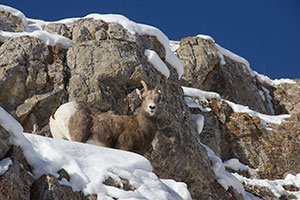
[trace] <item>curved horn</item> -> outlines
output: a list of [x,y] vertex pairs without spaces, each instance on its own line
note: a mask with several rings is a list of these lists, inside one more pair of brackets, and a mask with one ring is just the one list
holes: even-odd
[[142,86],[143,84],[144,92],[148,91],[148,87],[146,83],[142,80],[141,82]]

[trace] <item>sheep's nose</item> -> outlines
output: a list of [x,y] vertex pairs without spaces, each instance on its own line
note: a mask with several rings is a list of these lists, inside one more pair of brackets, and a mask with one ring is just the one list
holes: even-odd
[[149,108],[153,110],[157,107],[154,105],[149,105]]

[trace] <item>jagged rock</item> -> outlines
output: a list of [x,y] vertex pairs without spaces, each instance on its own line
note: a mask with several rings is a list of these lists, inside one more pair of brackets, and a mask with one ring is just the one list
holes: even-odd
[[[0,11],[0,30],[4,31],[15,32],[23,32],[25,30],[24,25],[21,19],[20,18],[15,16],[10,13],[4,11]],[[1,37],[0,39],[1,41]]]
[[58,199],[65,200],[63,199],[82,200],[88,200],[88,197],[86,197],[81,193],[77,192],[73,192],[72,188],[70,186],[62,185],[60,184],[58,179],[52,175],[48,174],[44,175],[42,175],[38,180],[33,183],[31,190],[31,195],[30,199],[33,200],[45,200]]
[[103,183],[104,185],[111,186],[127,191],[133,191],[135,190],[134,186],[131,185],[128,180],[120,178],[122,183],[122,186],[115,180],[112,178],[110,177],[106,179]]
[[178,48],[176,52],[184,66],[184,73],[182,79],[183,85],[190,86],[197,88],[202,88],[203,83],[208,75],[215,67],[219,65],[220,59],[218,55],[218,50],[212,40],[206,40],[199,37],[187,37],[180,40],[180,48]]
[[108,28],[108,24],[105,22],[101,20],[87,19],[81,19],[72,24],[71,29],[70,27],[72,34],[72,40],[77,43],[78,43],[90,40],[103,40],[107,39],[107,35],[106,31]]
[[278,199],[267,187],[257,186],[249,185],[245,184],[244,186],[245,190],[251,193],[256,196],[265,200],[278,200]]
[[55,34],[61,35],[65,37],[70,37],[70,33],[69,29],[65,24],[59,23],[50,23],[45,26],[44,30],[50,33]]
[[0,177],[0,199],[3,200],[12,200],[10,199],[19,200],[30,199],[30,188],[33,182],[33,177],[29,174],[30,170],[30,168],[26,160],[23,155],[22,150],[18,147],[12,146],[12,147],[6,156],[12,159],[12,163],[9,167],[7,171],[1,176]]
[[9,134],[4,128],[0,126],[0,160],[2,160],[5,156],[6,154],[9,150],[10,149]]
[[51,112],[63,102],[65,101],[67,95],[63,88],[66,83],[68,74],[65,65],[65,57],[66,51],[58,46],[52,47],[48,46],[40,40],[36,38],[25,36],[8,39],[4,43],[0,48],[0,104],[9,112],[21,122],[27,132],[32,132],[34,124],[39,129],[47,125]]
[[295,84],[283,83],[280,84],[275,87],[272,93],[275,110],[277,114],[281,114],[288,113],[292,114],[299,113],[300,111],[300,79],[295,79]]
[[[252,117],[246,113],[234,113],[231,109],[225,102],[221,103],[220,101],[212,100],[208,103],[212,109],[213,116],[209,113],[203,114],[210,117],[205,119],[205,125],[201,134],[200,135],[201,141],[213,149],[214,149],[216,154],[220,156],[224,160],[228,160],[231,158],[237,158],[243,163],[250,166],[252,168],[258,169],[258,175],[262,178],[283,178],[284,174],[287,173],[296,174],[300,172],[300,149],[298,148],[300,143],[300,116],[295,114],[285,122],[280,125],[274,124],[267,124],[271,129],[265,129],[258,117]],[[215,128],[211,129],[212,123],[215,123]],[[216,141],[211,141],[212,139]]]
[[264,93],[263,86],[256,78],[251,75],[248,69],[245,65],[225,56],[224,57],[226,63],[225,65],[221,65],[218,55],[218,49],[212,40],[209,40],[198,37],[189,37],[181,39],[180,46],[176,51],[178,56],[184,64],[185,69],[185,73],[183,77],[183,85],[189,86],[207,91],[213,91],[219,93],[223,98],[239,104],[248,106],[252,109],[262,113],[273,114],[266,100],[266,94]]

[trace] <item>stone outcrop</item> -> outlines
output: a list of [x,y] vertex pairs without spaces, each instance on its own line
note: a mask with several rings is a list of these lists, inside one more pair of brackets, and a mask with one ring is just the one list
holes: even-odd
[[190,86],[207,91],[213,91],[219,93],[223,98],[239,104],[248,106],[252,109],[262,113],[273,114],[266,100],[266,95],[263,89],[263,85],[254,77],[250,73],[246,65],[243,63],[238,62],[224,55],[225,64],[223,66],[219,57],[219,50],[213,41],[209,39],[204,39],[200,37],[189,37],[181,39],[180,46],[176,51],[183,64],[185,69],[182,84],[186,86]]
[[[15,32],[23,32],[25,29],[24,25],[21,19],[20,18],[15,16],[10,13],[4,11],[0,11],[0,30],[4,31]],[[0,40],[1,42],[1,37]]]
[[8,39],[0,47],[0,104],[23,124],[25,131],[29,132],[33,131],[34,125],[36,130],[40,130],[48,124],[48,120],[54,109],[62,103],[66,101],[66,92],[64,89],[67,79],[68,71],[65,62],[65,50],[58,47],[49,47],[37,38],[25,36]]
[[205,124],[202,133],[199,135],[202,142],[210,147],[219,156],[224,160],[228,160],[232,158],[237,158],[243,163],[254,169],[258,169],[258,173],[256,174],[256,178],[261,178],[282,179],[287,173],[296,174],[300,172],[300,159],[299,161],[300,151],[299,147],[300,141],[300,132],[299,128],[300,122],[300,118],[299,114],[294,114],[280,125],[268,123],[269,130],[263,126],[259,117],[252,117],[247,113],[234,113],[228,104],[225,101],[211,100],[209,102],[209,107],[212,108],[212,112],[208,113],[197,112],[205,115]]
[[278,85],[274,86],[276,87],[271,90],[272,91],[273,101],[274,107],[277,113],[287,113],[294,114],[299,113],[300,109],[300,79],[295,79],[293,84],[289,83],[282,83]]

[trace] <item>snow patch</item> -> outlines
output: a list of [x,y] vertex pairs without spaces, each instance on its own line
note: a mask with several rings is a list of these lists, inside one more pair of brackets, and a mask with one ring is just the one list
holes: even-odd
[[178,41],[170,41],[170,42],[169,46],[172,52],[175,52],[180,46],[180,42]]
[[13,32],[1,31],[0,29],[0,37],[7,39],[8,38],[15,38],[23,36],[28,36],[37,38],[41,40],[47,45],[54,46],[59,43],[60,44],[65,48],[68,48],[72,46],[72,41],[69,39],[63,36],[55,34],[51,34],[46,31],[40,30],[39,30],[32,32]]
[[[210,99],[215,99],[224,101],[232,108],[234,112],[239,113],[248,113],[251,117],[256,116],[260,118],[261,122],[265,129],[269,129],[266,123],[281,124],[281,123],[285,121],[283,120],[290,117],[290,115],[289,114],[279,115],[273,116],[275,115],[270,115],[262,114],[258,112],[252,110],[247,106],[240,105],[224,99],[222,99],[218,93],[212,92],[203,91],[195,88],[191,88],[182,86],[183,91],[185,96],[196,97],[200,99],[202,101],[207,102],[209,98]],[[194,108],[196,106],[194,105],[189,102]]]
[[248,69],[251,74],[252,70],[250,69],[250,65],[248,61],[244,58],[224,48],[217,44],[216,45],[217,49],[218,47],[219,56],[221,60],[221,64],[223,65],[227,63],[226,62],[224,58],[224,56],[229,57],[229,58],[245,65]]
[[298,200],[299,198],[300,200],[300,191],[298,191],[294,192],[285,190],[283,186],[286,185],[293,185],[299,188],[300,188],[300,174],[297,174],[296,176],[289,174],[287,175],[285,179],[270,180],[264,179],[252,179],[244,177],[236,173],[232,174],[241,182],[247,185],[251,185],[265,187],[269,188],[275,196],[279,198],[284,195],[287,196],[291,195],[292,194],[296,196]]
[[214,42],[215,44],[215,41],[212,37],[208,35],[199,34],[195,37],[199,37],[206,40],[210,40]]
[[230,173],[225,170],[225,167],[221,159],[217,156],[215,154],[209,147],[204,144],[201,145],[207,150],[207,152],[208,156],[212,163],[213,170],[216,176],[216,179],[218,183],[222,185],[222,186],[226,191],[231,185],[239,194],[243,195],[244,199],[248,199],[243,186],[237,178],[236,178]]
[[0,176],[4,174],[8,169],[9,167],[12,163],[12,162],[11,158],[6,158],[0,161]]
[[144,54],[147,58],[148,62],[149,62],[160,72],[165,76],[168,78],[170,76],[170,72],[168,67],[167,66],[160,58],[156,52],[148,49],[147,48],[144,52]]
[[232,169],[236,171],[248,171],[249,169],[249,167],[243,164],[236,158],[233,158],[224,162],[224,166],[228,168]]
[[239,113],[248,113],[251,117],[256,116],[260,118],[262,120],[267,123],[280,124],[285,121],[283,120],[290,117],[290,114],[276,115],[277,116],[262,114],[261,113],[251,110],[248,106],[244,106],[242,105],[236,104],[227,100],[223,100],[233,109],[234,112]]
[[200,135],[202,131],[204,126],[204,116],[200,114],[192,114],[191,117],[196,123],[197,125],[197,130]]
[[207,99],[213,99],[222,100],[221,96],[218,93],[212,92],[203,91],[195,88],[188,87],[182,86],[183,91],[185,96],[196,97],[198,98],[202,101],[207,102]]
[[201,110],[201,112],[209,112],[213,109],[209,108],[203,108],[203,106],[197,103],[190,97],[184,97],[184,99],[186,103],[189,108],[197,108]]

